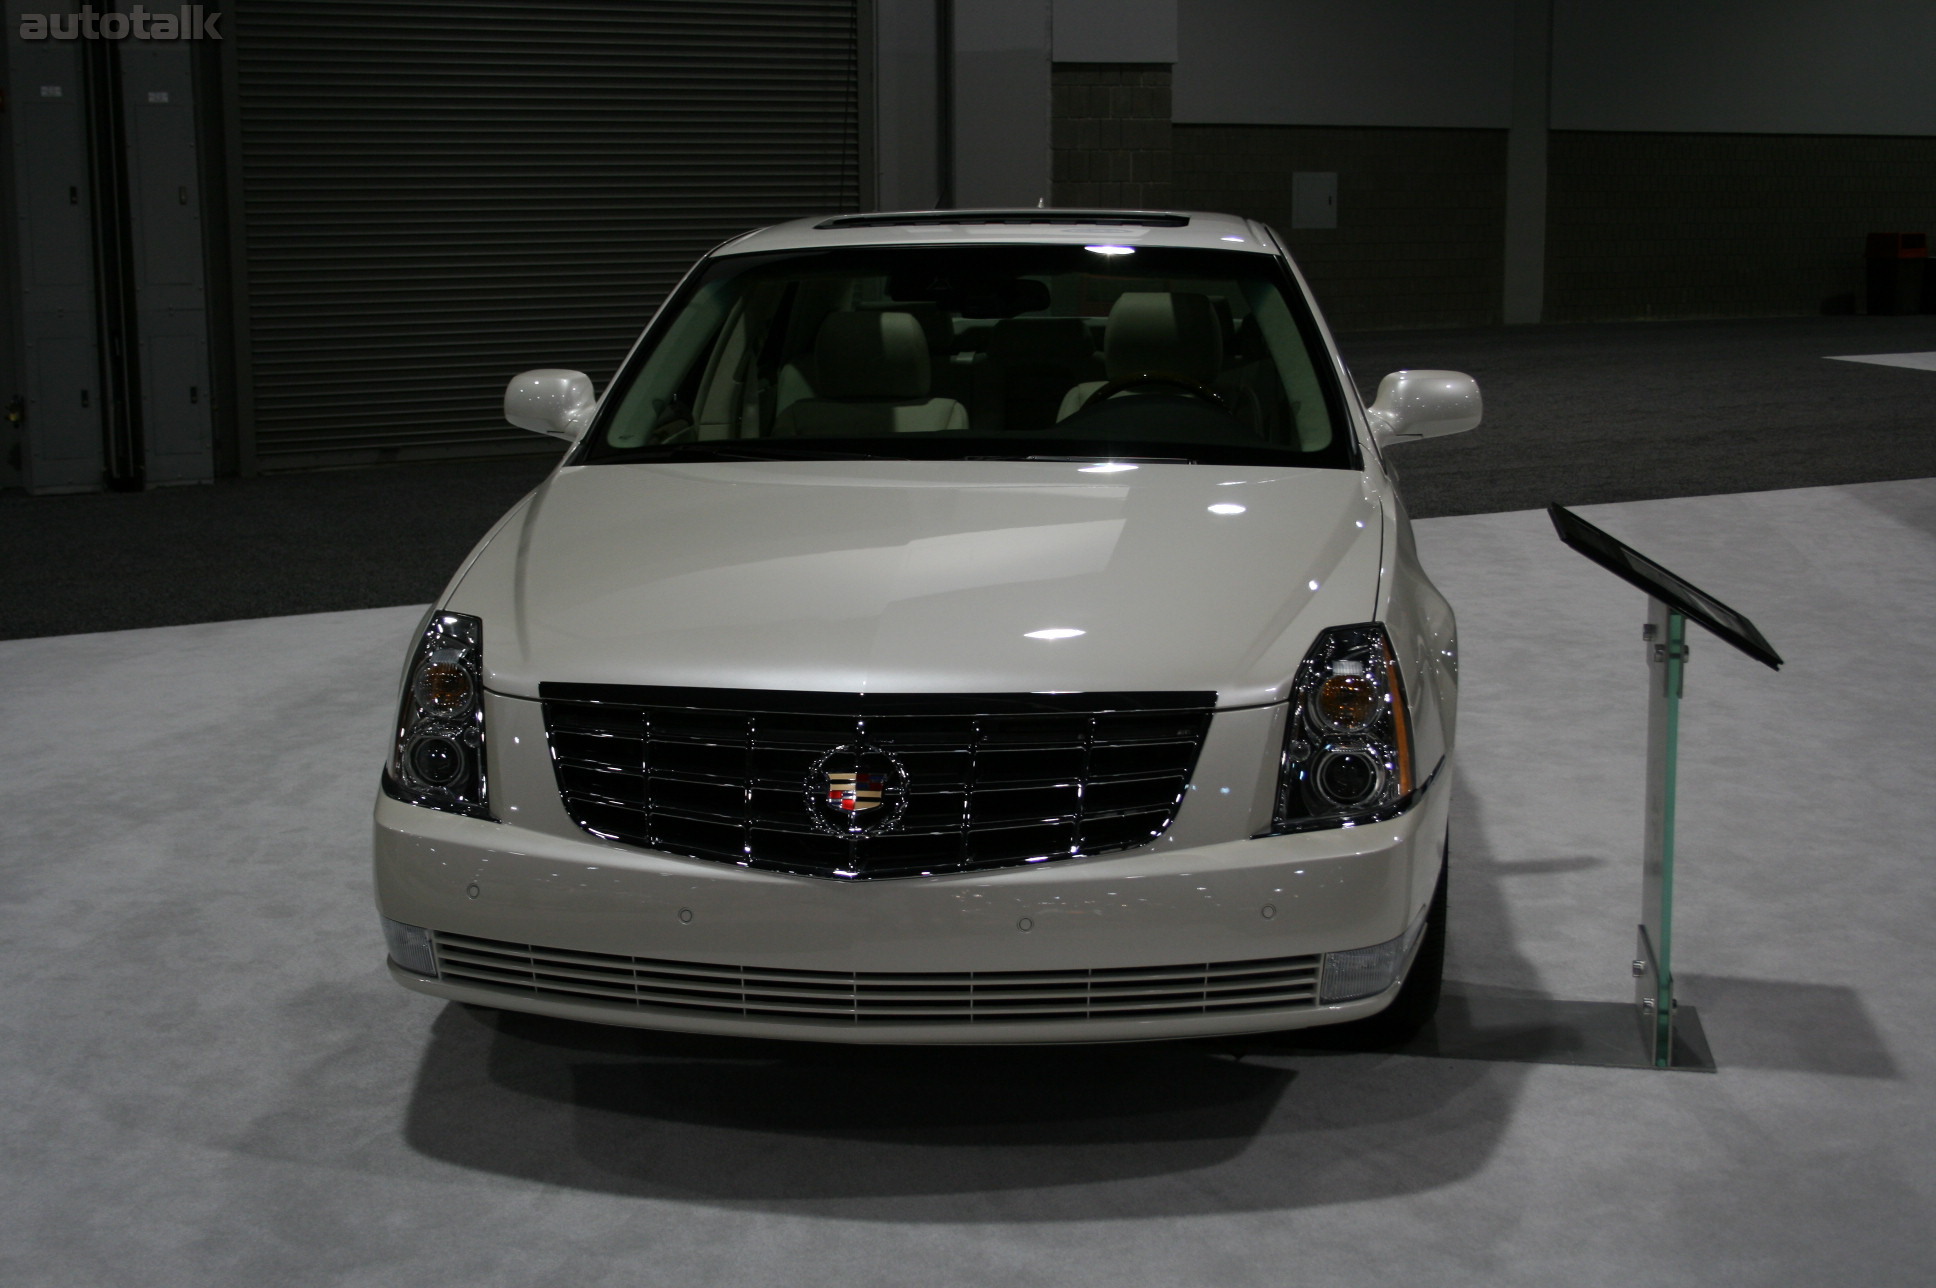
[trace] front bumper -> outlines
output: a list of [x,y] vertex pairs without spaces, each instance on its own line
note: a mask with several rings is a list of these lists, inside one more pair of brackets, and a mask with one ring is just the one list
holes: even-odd
[[1294,835],[1202,843],[1207,821],[1241,826],[1258,788],[1256,750],[1271,738],[1270,711],[1220,713],[1199,762],[1195,791],[1166,836],[1140,850],[1033,866],[920,878],[852,882],[760,872],[606,843],[577,830],[560,805],[534,703],[493,698],[489,715],[495,745],[493,795],[502,823],[456,816],[378,797],[374,840],[377,901],[384,917],[431,929],[449,966],[436,977],[390,967],[404,986],[453,1000],[582,1020],[703,1033],[861,1042],[958,1043],[1117,1041],[1267,1031],[1341,1022],[1377,1013],[1396,991],[1333,1006],[1318,1003],[1320,955],[1393,940],[1421,917],[1440,869],[1448,792],[1444,772],[1408,813],[1388,823]]

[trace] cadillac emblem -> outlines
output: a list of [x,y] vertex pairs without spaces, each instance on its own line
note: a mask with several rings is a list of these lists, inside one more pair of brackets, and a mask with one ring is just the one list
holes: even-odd
[[906,807],[907,773],[895,757],[879,748],[862,745],[845,745],[826,752],[816,760],[805,778],[805,798],[810,816],[819,830],[848,836],[881,831],[893,827]]

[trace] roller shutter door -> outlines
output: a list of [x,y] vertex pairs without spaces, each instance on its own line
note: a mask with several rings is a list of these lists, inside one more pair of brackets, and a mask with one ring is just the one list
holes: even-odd
[[536,450],[544,441],[502,423],[501,389],[516,371],[546,365],[582,368],[603,387],[649,313],[698,254],[730,235],[784,218],[860,208],[858,0],[648,0],[547,4],[482,0],[242,0],[230,8],[242,271],[239,340],[257,468],[273,470]]

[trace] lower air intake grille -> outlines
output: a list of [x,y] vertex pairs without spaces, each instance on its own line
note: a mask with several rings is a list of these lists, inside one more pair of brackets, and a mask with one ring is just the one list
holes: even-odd
[[761,869],[838,878],[904,877],[1003,867],[1097,854],[1146,844],[1169,828],[1191,778],[1216,698],[1214,693],[995,695],[866,695],[545,684],[540,691],[555,773],[566,809],[581,828],[602,838],[681,855]]
[[960,1024],[1095,1020],[1227,1013],[1315,1006],[1320,957],[1314,956],[1112,969],[1033,971],[888,973],[787,970],[674,961],[562,950],[438,932],[434,938],[440,974],[445,981],[512,994],[635,1010],[667,1010],[843,1024]]

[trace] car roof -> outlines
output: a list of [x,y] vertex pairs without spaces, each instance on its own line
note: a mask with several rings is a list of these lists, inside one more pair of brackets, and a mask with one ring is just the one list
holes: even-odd
[[1278,253],[1278,246],[1265,226],[1237,216],[1205,212],[1035,208],[881,212],[805,218],[751,231],[720,246],[714,254],[730,255],[842,247],[955,244],[1117,244]]

